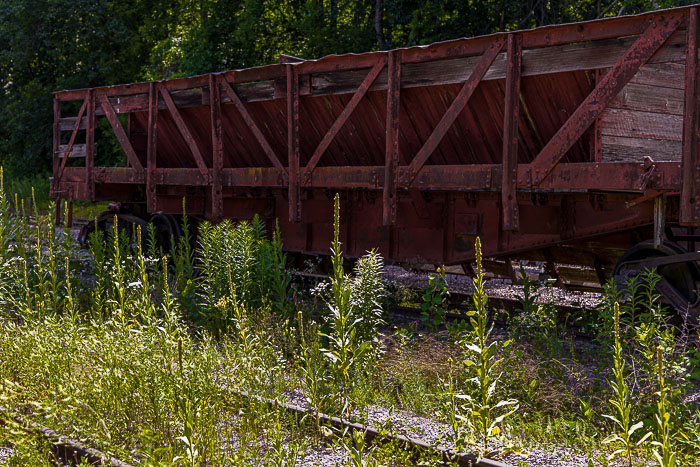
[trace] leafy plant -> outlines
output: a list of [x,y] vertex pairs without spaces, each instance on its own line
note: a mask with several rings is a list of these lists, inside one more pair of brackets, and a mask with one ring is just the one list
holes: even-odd
[[368,341],[363,341],[356,325],[363,319],[356,314],[351,300],[352,288],[351,280],[344,273],[342,252],[339,240],[340,218],[340,208],[339,195],[336,194],[334,204],[334,237],[332,247],[332,256],[333,274],[330,279],[331,287],[330,299],[327,303],[328,307],[331,332],[322,335],[328,339],[328,346],[321,350],[331,366],[338,385],[343,406],[343,413],[350,414],[352,404],[349,397],[353,373],[357,371],[363,359],[370,350],[372,344]]
[[[473,330],[464,337],[462,344],[464,356],[461,362],[466,373],[467,387],[470,391],[466,394],[453,395],[454,383],[451,375],[447,382],[448,408],[459,412],[449,415],[453,429],[457,449],[464,450],[466,446],[470,445],[477,449],[480,456],[492,455],[491,446],[491,439],[501,434],[504,420],[518,410],[518,401],[514,399],[495,400],[502,373],[502,359],[499,355],[499,351],[508,347],[512,341],[499,342],[491,339],[493,324],[489,325],[487,305],[488,298],[484,288],[484,272],[482,268],[481,240],[477,238],[475,243],[476,275],[474,280],[475,292],[473,297],[475,311],[470,313],[470,320]],[[457,405],[457,400],[464,401]]]
[[444,267],[438,267],[435,273],[431,273],[428,278],[429,284],[422,297],[421,312],[421,319],[425,325],[434,330],[444,322],[445,318],[447,301],[449,296],[445,274]]
[[642,421],[632,424],[631,414],[632,406],[630,399],[629,388],[625,379],[625,365],[623,357],[623,351],[620,334],[620,311],[617,301],[614,305],[614,365],[613,372],[616,380],[610,383],[615,398],[610,400],[616,414],[602,416],[611,420],[616,425],[616,432],[606,438],[602,443],[616,443],[622,446],[614,452],[607,458],[611,460],[622,454],[626,455],[627,464],[631,467],[635,448],[643,444],[652,433],[648,432],[635,442],[633,439],[635,432],[644,426]]
[[658,393],[657,412],[655,416],[657,426],[655,440],[651,443],[659,448],[653,451],[655,457],[661,467],[672,467],[677,465],[677,453],[673,451],[671,425],[671,414],[668,410],[668,395],[669,389],[665,383],[663,366],[664,352],[663,347],[659,346],[657,349],[657,363]]

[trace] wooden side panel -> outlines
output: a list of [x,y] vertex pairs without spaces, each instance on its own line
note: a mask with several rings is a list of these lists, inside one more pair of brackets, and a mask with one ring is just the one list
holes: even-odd
[[642,161],[647,156],[656,161],[680,161],[684,103],[684,63],[668,63],[663,65],[655,64],[648,64],[641,68],[632,80],[619,94],[601,116],[602,162]]

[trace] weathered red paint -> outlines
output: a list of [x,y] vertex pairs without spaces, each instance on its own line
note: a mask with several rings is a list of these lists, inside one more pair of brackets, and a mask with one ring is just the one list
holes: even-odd
[[504,40],[500,39],[492,43],[490,47],[485,51],[483,56],[472,71],[462,87],[459,93],[452,103],[449,108],[424,144],[412,160],[409,169],[409,176],[408,185],[413,181],[435,150],[466,105],[484,76],[502,49],[504,44]]
[[345,107],[342,112],[327,131],[323,139],[319,144],[304,170],[304,184],[308,185],[313,172],[321,157],[348,119],[384,67],[387,61],[386,56],[380,56],[379,58],[349,102]]
[[697,59],[700,39],[698,30],[700,21],[698,7],[693,7],[689,13],[689,21],[686,39],[686,58],[683,133],[683,143],[682,164],[683,182],[680,200],[680,224],[690,226],[700,226],[700,119],[697,102],[700,95],[697,88],[700,84],[698,77],[700,72]]
[[[639,198],[652,190],[668,197],[667,224],[674,226],[685,220],[698,184],[677,162],[647,161],[604,162],[601,114],[643,63],[687,63],[686,80],[697,80],[697,14],[689,7],[634,16],[543,28],[367,54],[333,56],[315,60],[289,60],[268,66],[172,80],[55,93],[53,197],[119,201],[127,205],[141,205],[143,212],[179,213],[186,195],[188,212],[197,217],[244,219],[258,213],[271,224],[277,217],[287,250],[325,253],[332,237],[332,194],[341,192],[344,251],[355,257],[376,246],[389,261],[465,264],[473,257],[473,240],[480,235],[486,255],[595,266],[599,278],[609,277],[618,253],[651,234],[653,203]],[[94,167],[96,118],[109,119],[131,167]],[[697,85],[686,87],[684,116],[669,115],[673,123],[683,117],[683,167],[693,167],[698,156]],[[85,167],[67,167],[58,154],[62,131],[75,133],[86,130]],[[61,116],[61,102],[84,100],[84,118]],[[118,113],[129,113],[128,135],[117,119]],[[680,144],[681,131],[669,136]]]
[[215,75],[210,75],[209,79],[211,130],[213,156],[212,171],[211,202],[211,217],[215,219],[220,219],[224,216],[223,201],[223,150],[220,93],[220,86]]
[[289,218],[290,222],[301,222],[300,166],[300,151],[299,144],[300,140],[299,129],[299,81],[298,72],[296,66],[291,64],[286,64],[287,76],[287,126],[288,176],[289,174],[288,190]]
[[156,185],[153,175],[157,167],[157,129],[158,107],[158,91],[156,83],[150,83],[149,90],[149,104],[147,134],[147,165],[146,188],[146,199],[148,212],[155,213],[157,210]]
[[537,186],[542,182],[571,147],[581,136],[636,73],[666,41],[681,23],[681,17],[669,19],[664,18],[650,23],[644,32],[634,44],[616,64],[606,74],[594,89],[542,150],[531,165],[533,185]]
[[503,230],[516,232],[519,228],[519,214],[516,191],[518,164],[518,127],[520,107],[520,81],[522,54],[522,40],[518,33],[509,35],[507,46],[507,70],[505,88],[505,106],[503,140],[502,185],[501,183],[502,223]]
[[400,56],[390,51],[388,61],[388,86],[386,106],[385,166],[383,196],[383,226],[395,225],[397,213],[397,197],[399,154],[399,133],[400,93],[401,65]]

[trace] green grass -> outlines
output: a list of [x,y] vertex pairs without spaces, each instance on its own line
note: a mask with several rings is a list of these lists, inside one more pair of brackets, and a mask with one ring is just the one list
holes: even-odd
[[[122,235],[92,236],[88,258],[55,229],[50,209],[33,224],[12,215],[14,200],[0,196],[0,405],[129,462],[150,465],[294,465],[320,445],[343,452],[351,465],[405,465],[412,461],[402,446],[370,446],[360,437],[323,428],[313,415],[297,419],[266,405],[239,397],[242,391],[284,401],[292,391],[317,410],[362,418],[372,404],[389,408],[395,422],[401,410],[454,424],[457,436],[484,451],[568,449],[569,454],[583,456],[593,465],[609,465],[608,457],[623,446],[616,439],[603,443],[617,428],[601,415],[610,413],[615,385],[630,388],[624,398],[630,421],[643,421],[641,432],[655,432],[626,458],[634,465],[654,464],[656,448],[667,466],[675,454],[678,465],[686,465],[700,455],[700,415],[681,400],[686,390],[697,388],[690,374],[700,364],[696,338],[678,339],[653,292],[632,311],[625,301],[616,341],[610,310],[603,309],[595,319],[599,337],[594,341],[576,340],[566,329],[554,326],[544,330],[537,320],[541,309],[526,305],[506,330],[492,330],[484,295],[480,299],[472,323],[459,332],[449,332],[439,326],[388,330],[383,313],[382,259],[373,253],[360,260],[350,274],[343,268],[338,241],[334,246],[334,278],[312,291],[296,288],[286,270],[280,235],[264,232],[261,222],[202,225],[194,251],[184,239],[169,252],[159,252],[149,244],[134,251]],[[0,419],[8,429],[0,430],[0,445],[13,445],[12,465],[50,465],[47,446],[15,427],[8,412],[0,411]],[[663,380],[659,378],[655,348],[664,345]],[[518,400],[518,410],[504,418],[513,406],[498,402]],[[378,420],[388,430],[394,429],[392,420]],[[640,280],[654,282],[652,272]],[[622,295],[609,291],[609,296],[620,300]]]

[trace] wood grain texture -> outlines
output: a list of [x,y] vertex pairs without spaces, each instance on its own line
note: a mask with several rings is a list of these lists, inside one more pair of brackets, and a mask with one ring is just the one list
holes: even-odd
[[603,113],[601,119],[601,132],[603,136],[619,136],[633,138],[640,138],[675,141],[681,141],[682,137],[682,117],[675,115],[630,110],[614,109],[606,109]]
[[682,148],[680,141],[661,140],[655,139],[633,138],[603,135],[602,138],[602,145],[603,151],[602,158],[602,162],[612,162],[643,161],[644,157],[650,157],[655,161],[680,161]]

